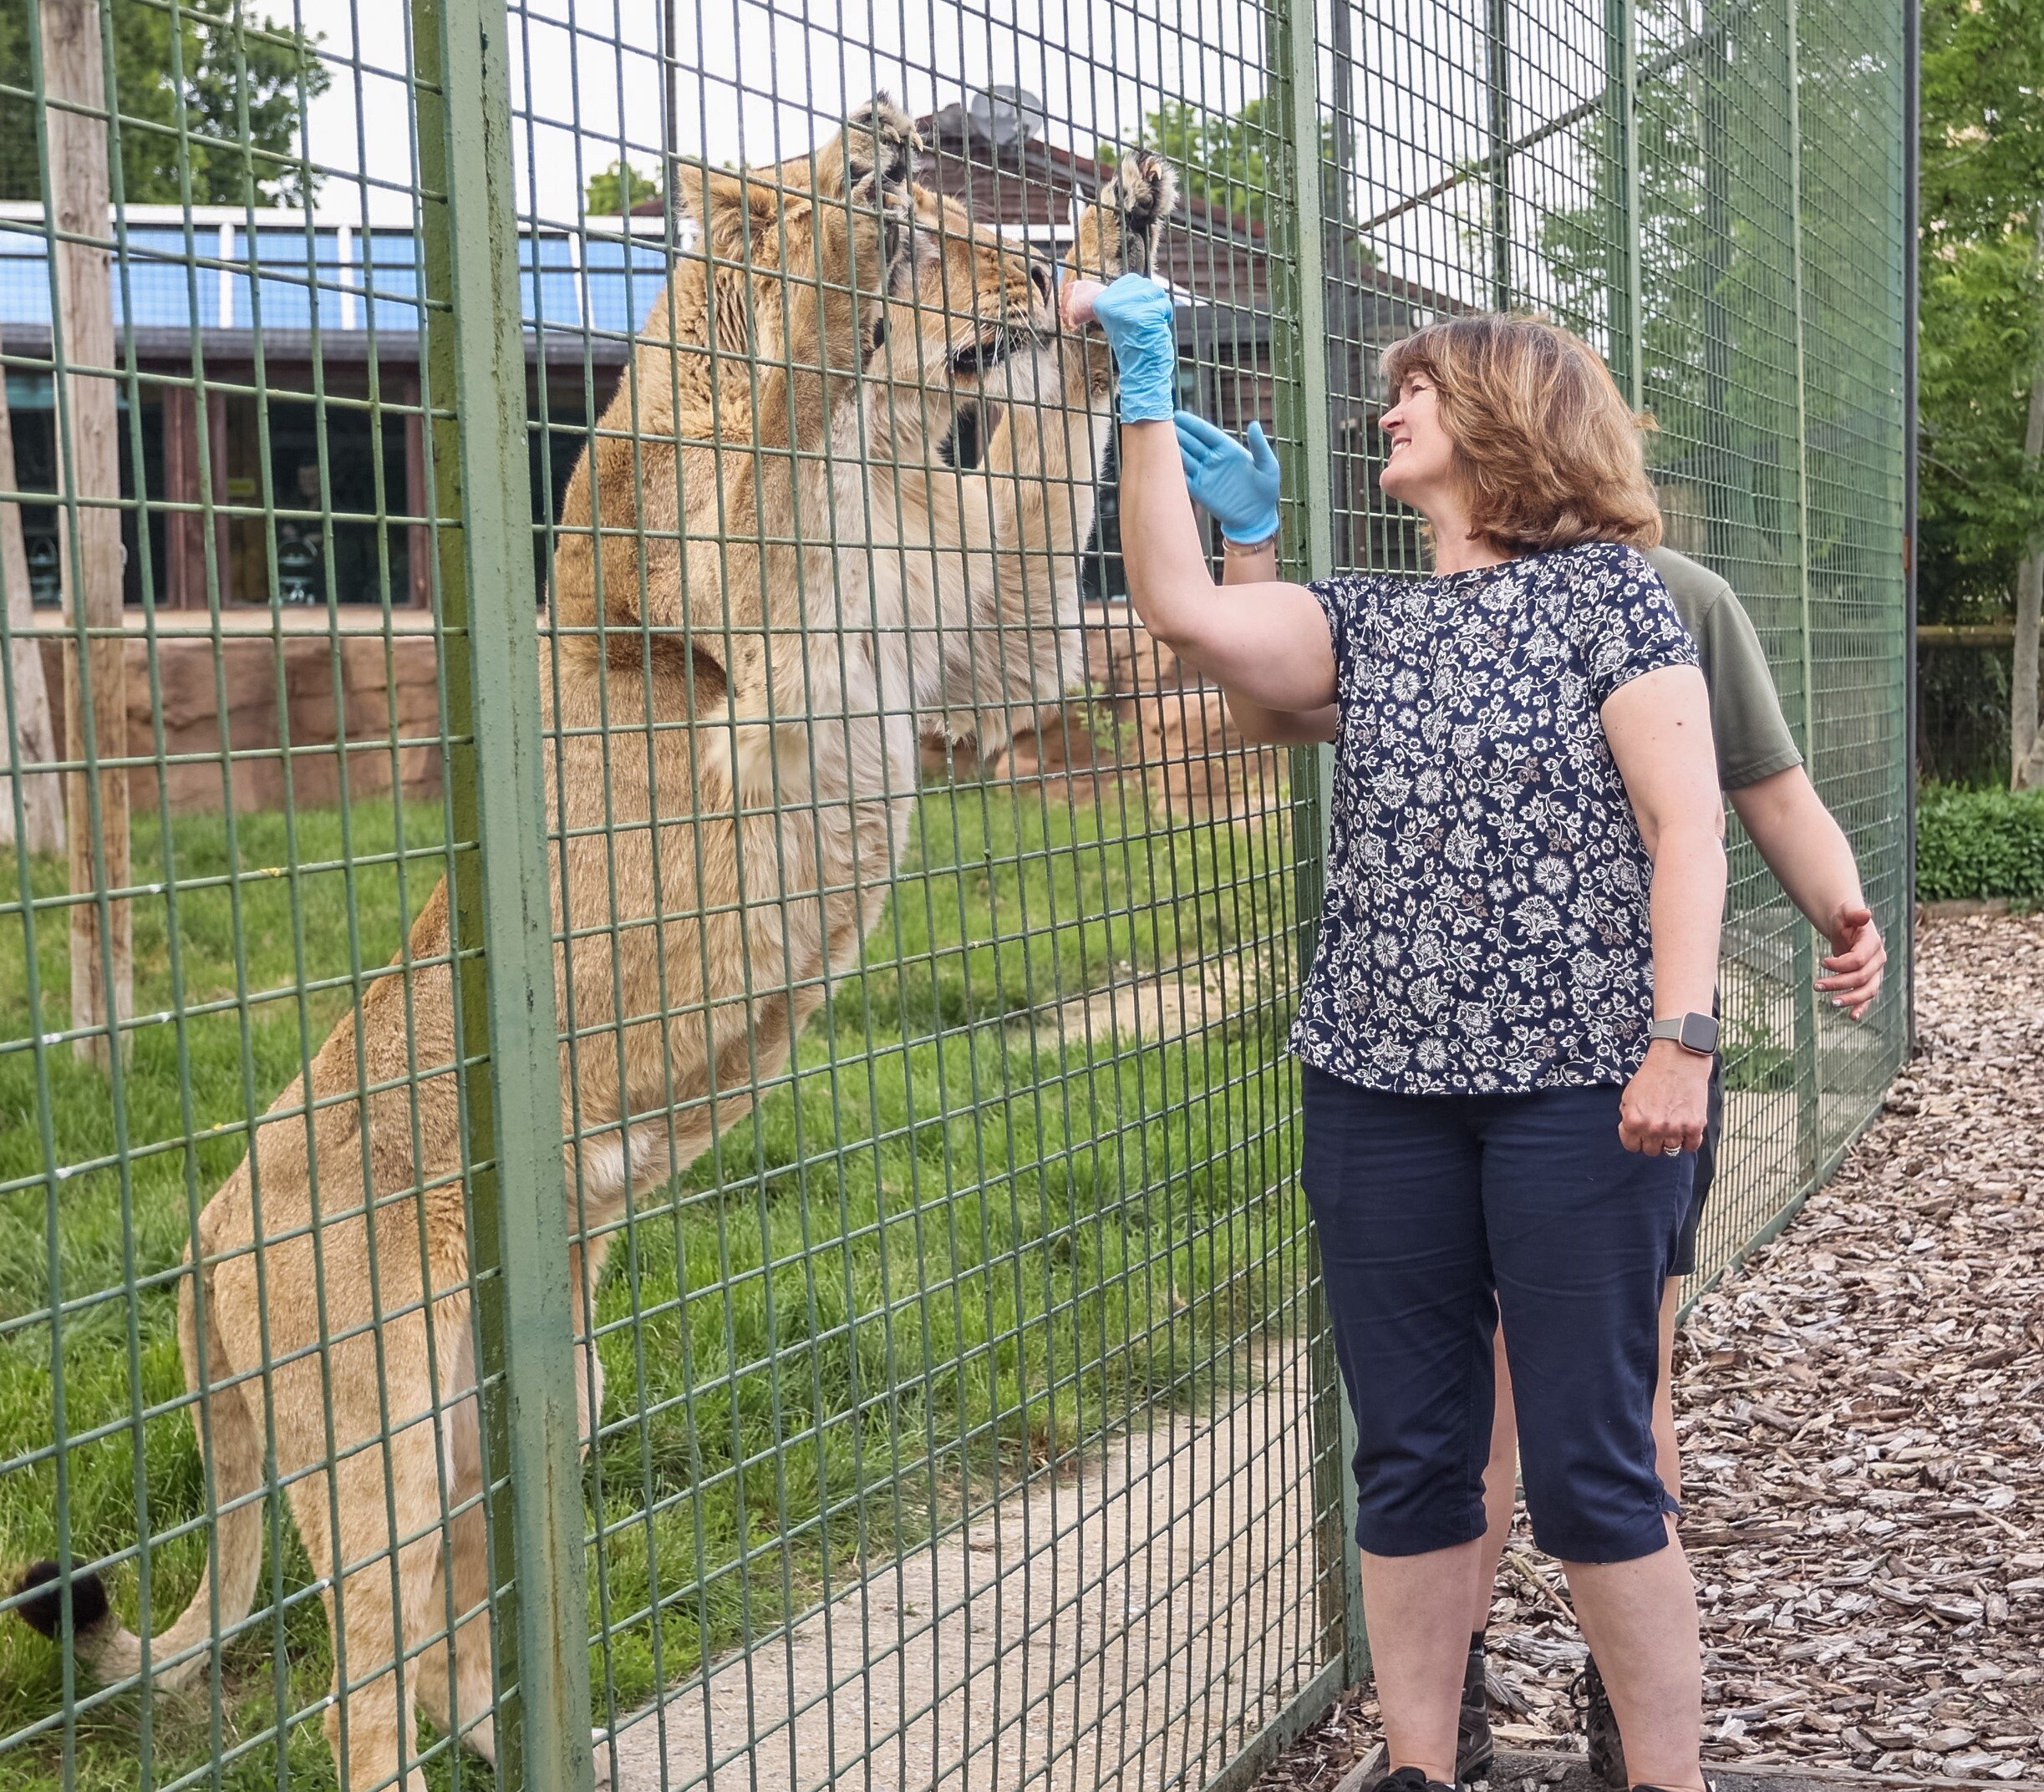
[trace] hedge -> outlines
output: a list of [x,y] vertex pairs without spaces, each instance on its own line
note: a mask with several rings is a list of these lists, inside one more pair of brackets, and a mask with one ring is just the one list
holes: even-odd
[[2002,789],[1967,789],[1929,787],[1923,791],[1918,813],[1916,889],[1919,901],[2002,897],[2026,903],[2044,902],[2044,789],[2016,792]]

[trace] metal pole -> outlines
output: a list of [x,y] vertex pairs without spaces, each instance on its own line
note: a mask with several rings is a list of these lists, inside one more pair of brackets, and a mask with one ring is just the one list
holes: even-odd
[[[1797,571],[1802,698],[1801,745],[1806,765],[1814,779],[1816,769],[1815,675],[1810,559],[1809,440],[1802,182],[1802,163],[1798,0],[1784,0],[1791,235],[1796,435]],[[1806,1187],[1823,1156],[1818,998],[1813,985],[1817,966],[1810,926],[1801,923],[1795,927],[1792,970],[1796,987],[1794,1058],[1797,1079],[1800,1180]]]
[[1920,13],[1916,0],[1903,0],[1903,224],[1904,338],[1902,348],[1904,439],[1904,517],[1902,545],[1904,584],[1904,736],[1903,744],[1904,846],[1900,932],[1904,952],[1905,1053],[1913,1056],[1916,1048],[1916,960],[1914,921],[1918,815],[1914,759],[1919,728],[1917,536],[1918,533],[1918,327],[1919,301]]
[[[1332,451],[1327,344],[1327,230],[1324,211],[1318,57],[1310,4],[1281,0],[1271,13],[1269,62],[1285,134],[1279,157],[1288,166],[1276,189],[1294,195],[1294,206],[1274,216],[1273,345],[1279,432],[1287,444],[1284,565],[1294,577],[1325,576],[1332,571]],[[1369,1670],[1354,1525],[1355,1491],[1347,1467],[1354,1435],[1322,1307],[1315,1294],[1309,1362],[1316,1475],[1315,1505],[1322,1566],[1323,1632],[1340,1637],[1347,1683],[1359,1683]],[[1297,749],[1293,760],[1302,972],[1314,949],[1322,893],[1334,761],[1330,749]],[[1316,1250],[1308,1260],[1312,1287],[1320,1288]],[[1280,303],[1275,285],[1286,287],[1290,303]]]
[[463,1085],[485,1427],[484,1472],[489,1521],[501,1784],[572,1792],[592,1784],[583,1538],[548,868],[546,846],[524,350],[520,312],[506,10],[503,0],[418,0],[414,23],[429,333],[426,399],[432,419],[432,511],[436,525],[443,638],[447,644],[454,826],[478,846],[455,860],[454,915],[459,1023],[470,1071]]
[[1635,23],[1632,0],[1606,0],[1607,152],[1614,208],[1610,295],[1612,368],[1635,410],[1644,405],[1640,190],[1636,119],[1637,67]]
[[1509,23],[1511,0],[1487,0],[1487,84],[1491,167],[1489,231],[1492,261],[1490,302],[1492,310],[1505,311],[1511,307],[1513,288],[1512,261]]

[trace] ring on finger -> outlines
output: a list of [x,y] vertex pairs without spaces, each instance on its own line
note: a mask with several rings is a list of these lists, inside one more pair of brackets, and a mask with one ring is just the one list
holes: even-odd
[[1680,1155],[1683,1147],[1678,1143],[1665,1145],[1661,1150],[1661,1155],[1667,1157],[1675,1157]]

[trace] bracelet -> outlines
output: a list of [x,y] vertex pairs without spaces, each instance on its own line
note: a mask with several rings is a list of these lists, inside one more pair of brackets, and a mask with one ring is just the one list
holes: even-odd
[[1275,530],[1258,541],[1246,543],[1237,542],[1223,535],[1223,550],[1226,556],[1251,556],[1274,550],[1279,534],[1279,530]]

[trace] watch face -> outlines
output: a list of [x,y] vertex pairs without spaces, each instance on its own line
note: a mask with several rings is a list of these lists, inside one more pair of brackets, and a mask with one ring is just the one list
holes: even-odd
[[1691,1013],[1681,1018],[1679,1042],[1686,1050],[1699,1053],[1710,1053],[1716,1050],[1719,1029],[1717,1022],[1710,1016]]

